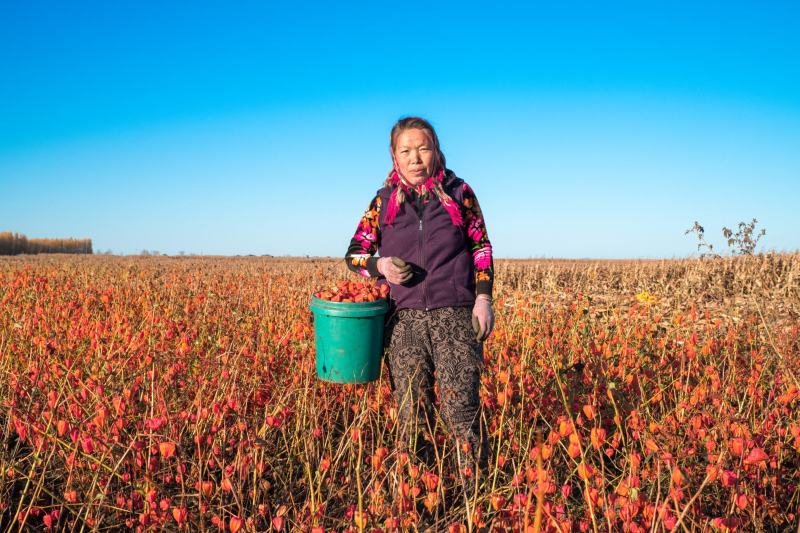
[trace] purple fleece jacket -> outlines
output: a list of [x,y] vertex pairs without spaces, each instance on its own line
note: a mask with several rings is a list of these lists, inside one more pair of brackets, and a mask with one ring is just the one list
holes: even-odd
[[463,227],[455,226],[446,210],[435,195],[430,194],[420,213],[415,209],[413,201],[408,197],[401,205],[392,224],[385,224],[386,209],[380,207],[387,205],[392,191],[389,187],[381,188],[360,222],[346,255],[348,267],[362,275],[378,276],[375,251],[382,257],[397,256],[411,264],[414,275],[410,281],[402,285],[390,284],[392,298],[398,309],[432,309],[441,307],[473,305],[476,292],[491,295],[493,272],[491,249],[481,212],[473,192],[464,181],[448,170],[443,181],[443,189],[463,211],[465,223]]

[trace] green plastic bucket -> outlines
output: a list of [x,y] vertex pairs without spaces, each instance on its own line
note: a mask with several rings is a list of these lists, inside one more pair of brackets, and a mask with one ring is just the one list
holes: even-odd
[[371,302],[333,302],[312,297],[310,308],[313,313],[314,321],[317,375],[321,380],[339,383],[363,383],[376,380],[380,377],[381,359],[383,351],[384,316],[388,309],[388,303],[384,298]]

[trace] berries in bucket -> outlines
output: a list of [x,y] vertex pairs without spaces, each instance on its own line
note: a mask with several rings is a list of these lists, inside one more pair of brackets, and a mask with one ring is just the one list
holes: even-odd
[[379,285],[373,282],[352,281],[342,280],[330,288],[313,293],[316,298],[333,302],[341,302],[345,303],[354,302],[372,302],[387,297],[389,293],[389,286],[386,284]]

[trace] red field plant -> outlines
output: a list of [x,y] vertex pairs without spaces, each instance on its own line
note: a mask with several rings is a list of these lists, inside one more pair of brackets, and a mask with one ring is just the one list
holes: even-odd
[[789,255],[700,262],[633,263],[497,262],[496,330],[486,343],[481,395],[491,451],[489,475],[478,491],[465,493],[461,478],[477,474],[458,467],[459,451],[440,425],[430,437],[436,451],[433,465],[418,461],[395,445],[397,413],[388,373],[368,385],[333,385],[316,380],[309,293],[335,302],[387,296],[370,284],[337,281],[347,275],[343,263],[324,260],[57,257],[11,258],[0,261],[0,429],[0,528],[63,530],[90,529],[264,531],[465,531],[484,527],[490,531],[770,531],[796,528],[800,495],[800,395],[796,369],[800,367],[799,256]]

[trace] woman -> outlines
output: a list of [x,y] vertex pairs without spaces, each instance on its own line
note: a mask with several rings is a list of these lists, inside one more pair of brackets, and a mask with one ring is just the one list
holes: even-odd
[[465,452],[484,471],[487,463],[487,440],[481,418],[479,392],[484,341],[495,326],[492,305],[493,259],[481,211],[473,190],[447,167],[434,128],[423,118],[409,117],[398,121],[391,130],[390,141],[393,168],[361,219],[346,254],[347,267],[364,276],[384,278],[390,286],[392,306],[387,323],[388,358],[403,443],[411,442],[419,453],[425,446],[416,441],[420,430],[433,434],[434,370],[438,380],[440,408],[444,421],[457,440],[461,458]]

